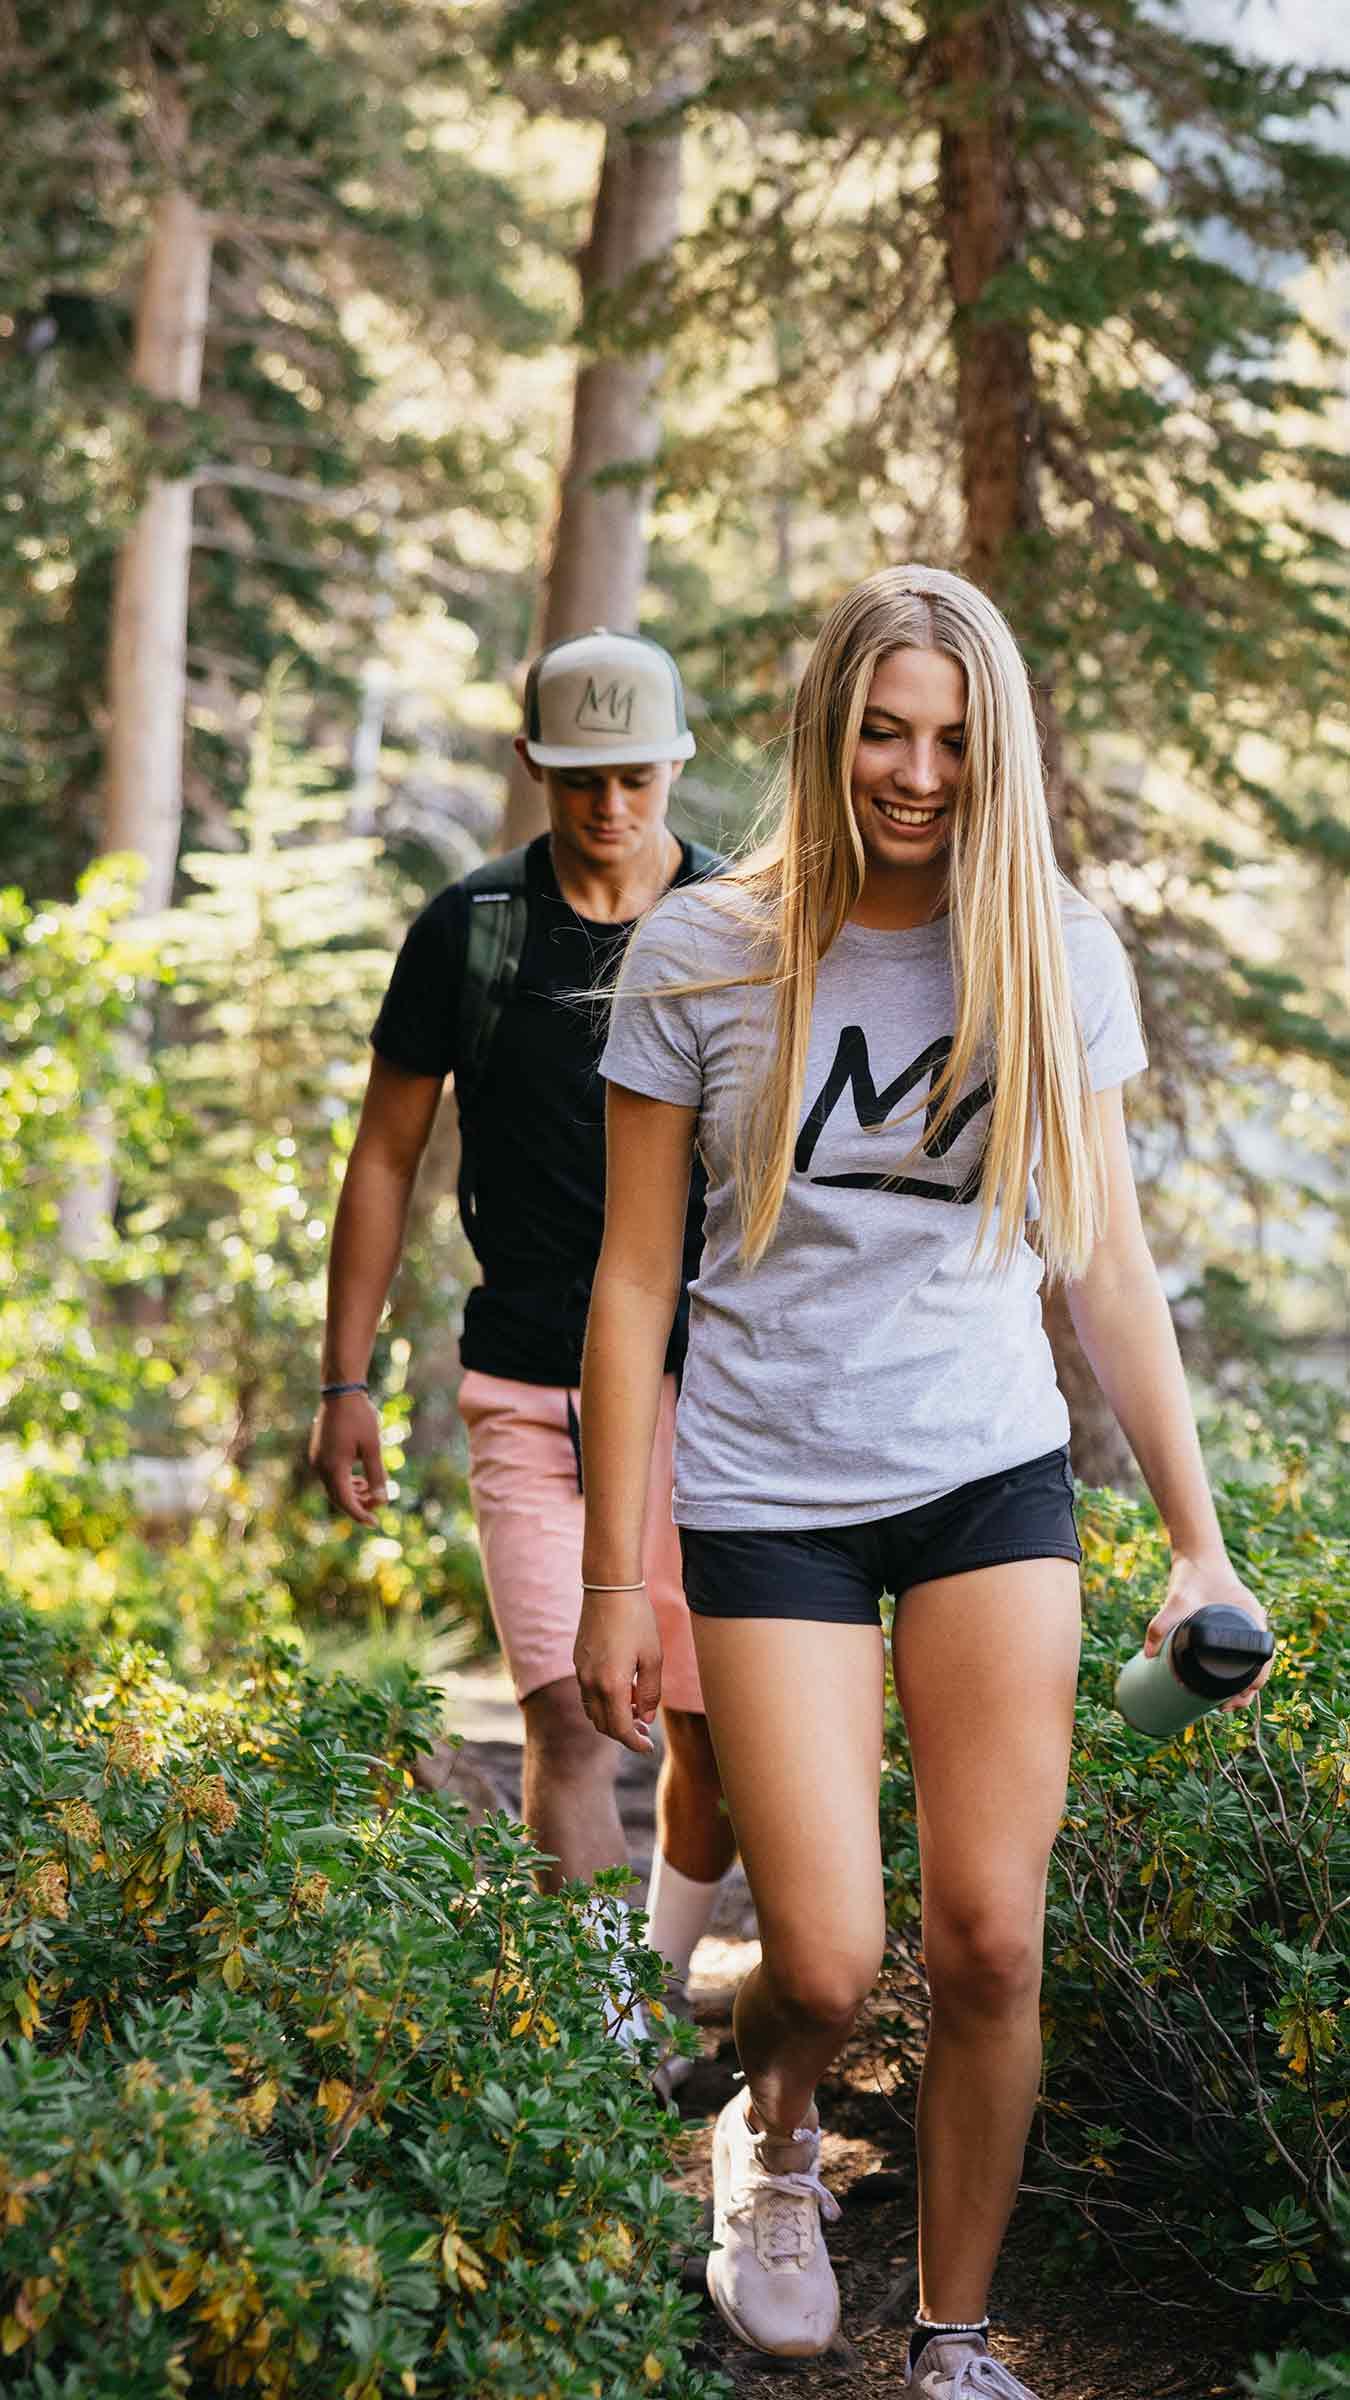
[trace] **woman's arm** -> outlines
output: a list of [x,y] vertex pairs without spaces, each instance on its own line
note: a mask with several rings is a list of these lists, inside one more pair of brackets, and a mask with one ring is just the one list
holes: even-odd
[[[1169,1534],[1174,1555],[1167,1598],[1148,1628],[1145,1649],[1153,1655],[1173,1625],[1202,1605],[1218,1600],[1238,1606],[1264,1625],[1265,1611],[1241,1582],[1227,1557],[1207,1478],[1170,1311],[1143,1231],[1126,1136],[1121,1093],[1118,1087],[1096,1095],[1107,1163],[1107,1217],[1086,1272],[1065,1294],[1080,1343],[1131,1448]],[[1254,1685],[1227,1707],[1245,1705],[1270,1673],[1269,1663]]]
[[[583,1576],[588,1584],[631,1585],[643,1578],[643,1522],[666,1351],[679,1296],[696,1110],[646,1098],[612,1083],[608,1090],[605,1234],[589,1309],[582,1379],[583,1478],[586,1496]],[[644,1590],[585,1593],[574,1658],[584,1704],[595,1726],[633,1750],[653,1748],[646,1727],[660,1697],[661,1655],[654,1614]]]

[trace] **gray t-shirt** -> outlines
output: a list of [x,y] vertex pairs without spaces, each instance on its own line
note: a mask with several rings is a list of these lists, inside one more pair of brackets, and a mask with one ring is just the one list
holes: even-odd
[[[978,1179],[991,1087],[975,1075],[955,1113],[961,1128],[943,1157],[911,1159],[924,1113],[869,1132],[929,1089],[955,1036],[954,988],[947,919],[895,933],[846,925],[819,967],[798,1145],[777,1230],[759,1264],[744,1270],[732,1166],[733,1125],[772,1034],[772,995],[760,985],[662,997],[664,986],[747,972],[751,940],[709,886],[666,897],[633,937],[616,994],[601,1074],[634,1092],[698,1109],[697,1141],[709,1174],[704,1253],[692,1296],[689,1356],[678,1410],[674,1516],[680,1525],[719,1530],[802,1529],[863,1522],[915,1507],[974,1479],[1026,1462],[1067,1442],[1070,1427],[1040,1315],[1041,1262],[1024,1238],[1009,1268],[995,1270],[989,1241],[977,1261]],[[1094,1090],[1117,1085],[1146,1065],[1124,952],[1105,918],[1075,897],[1062,911],[1071,980]],[[1026,1215],[1038,1213],[1033,1183]]]

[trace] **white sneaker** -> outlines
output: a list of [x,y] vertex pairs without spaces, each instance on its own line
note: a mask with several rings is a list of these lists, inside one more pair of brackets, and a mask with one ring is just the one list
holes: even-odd
[[906,2364],[905,2386],[926,2400],[1035,2400],[1035,2396],[989,2353],[983,2334],[933,2335],[923,2348],[916,2365]]
[[839,2325],[839,2291],[821,2232],[821,2221],[838,2219],[840,2208],[819,2178],[819,2132],[802,2128],[794,2138],[800,2165],[789,2172],[771,2172],[762,2158],[763,2140],[747,2123],[748,2089],[729,2100],[717,2119],[713,2149],[714,2244],[706,2269],[707,2288],[720,2314],[744,2343],[781,2356],[816,2356],[828,2347]]

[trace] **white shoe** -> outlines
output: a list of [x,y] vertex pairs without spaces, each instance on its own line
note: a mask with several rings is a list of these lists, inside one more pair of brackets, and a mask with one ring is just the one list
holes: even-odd
[[1035,2395],[990,2355],[983,2334],[934,2335],[925,2344],[916,2365],[906,2364],[906,2387],[926,2400],[1035,2400]]
[[714,2244],[706,2269],[707,2288],[720,2314],[744,2343],[781,2356],[813,2356],[827,2349],[839,2324],[839,2290],[821,2232],[821,2221],[838,2219],[839,2207],[818,2176],[820,2133],[802,2128],[794,2138],[800,2164],[789,2172],[771,2172],[762,2158],[763,2140],[747,2123],[748,2089],[729,2100],[718,2117],[713,2145]]

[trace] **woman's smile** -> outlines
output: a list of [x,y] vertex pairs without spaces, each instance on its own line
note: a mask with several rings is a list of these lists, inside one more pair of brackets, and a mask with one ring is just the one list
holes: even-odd
[[901,829],[927,830],[945,815],[945,804],[928,806],[897,800],[886,799],[876,794],[872,794],[873,805],[889,824]]

